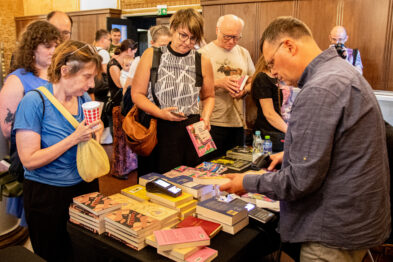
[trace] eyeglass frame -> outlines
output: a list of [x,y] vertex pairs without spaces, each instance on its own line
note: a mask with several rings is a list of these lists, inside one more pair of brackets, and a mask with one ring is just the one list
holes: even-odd
[[[177,30],[179,41],[180,39],[183,42],[187,42],[185,41],[190,40],[191,45],[192,44],[196,44],[197,38],[195,36],[191,36],[191,37],[187,34],[186,34],[183,32],[181,32]],[[195,39],[192,39],[193,38]]]
[[219,27],[218,29],[219,31],[223,36],[224,41],[227,42],[231,40],[232,39],[237,42],[238,41],[242,38],[242,34],[238,35],[240,36],[232,35],[228,35],[223,33],[220,29]]
[[266,65],[269,70],[269,71],[273,69],[275,60],[275,56],[278,51],[284,42],[283,40],[281,43],[280,41],[280,43],[274,52],[271,59],[270,58],[270,62],[267,62],[266,60]]
[[71,36],[72,32],[67,30],[63,30],[65,31],[61,31],[60,34],[62,37],[69,35]]

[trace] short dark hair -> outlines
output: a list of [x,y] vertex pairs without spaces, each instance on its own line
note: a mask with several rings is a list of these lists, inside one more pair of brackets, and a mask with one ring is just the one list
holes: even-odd
[[98,41],[103,37],[109,34],[109,32],[107,30],[103,29],[99,29],[97,32],[96,30],[95,41]]
[[[53,11],[49,13],[48,12],[46,19],[48,21],[57,13],[61,12],[59,11]],[[73,21],[71,17],[71,16],[66,13],[65,13],[69,19],[71,24],[71,29],[73,25]]]
[[116,28],[112,28],[111,31],[111,33],[116,32],[120,32],[121,33],[120,29]]
[[268,26],[263,33],[261,40],[260,49],[261,53],[263,50],[264,41],[273,42],[277,41],[279,37],[285,36],[289,36],[295,39],[299,39],[303,37],[312,37],[312,32],[305,23],[300,20],[290,16],[281,16],[273,20]]
[[131,39],[126,39],[122,41],[120,47],[120,52],[123,52],[128,50],[129,48],[133,50],[137,48],[138,43]]

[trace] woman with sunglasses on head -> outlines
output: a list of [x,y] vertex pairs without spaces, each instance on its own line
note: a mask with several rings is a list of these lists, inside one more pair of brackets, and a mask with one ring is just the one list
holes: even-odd
[[31,242],[35,253],[48,261],[68,261],[72,259],[71,245],[66,229],[66,223],[69,218],[68,208],[74,197],[86,193],[98,191],[98,180],[88,183],[84,182],[79,175],[77,167],[77,145],[92,138],[93,132],[99,142],[103,126],[97,121],[86,126],[81,105],[90,100],[87,90],[94,86],[94,77],[101,72],[101,58],[91,45],[76,41],[67,41],[56,48],[48,73],[49,83],[44,86],[80,123],[76,129],[68,122],[60,111],[39,90],[27,93],[20,103],[16,112],[14,127],[18,152],[22,163],[25,168],[24,195],[24,201],[26,216]]
[[123,61],[125,57],[129,56],[133,59],[135,58],[135,54],[137,50],[137,43],[131,39],[127,39],[122,41],[118,50],[120,53],[110,60],[107,66],[108,78],[108,82],[111,100],[114,102],[114,106],[112,110],[113,130],[113,151],[111,165],[111,173],[113,177],[120,179],[128,179],[128,174],[133,170],[137,168],[137,157],[126,144],[126,138],[122,128],[123,115],[121,113],[121,109],[120,105],[123,97],[123,90],[120,79]]
[[[138,157],[138,176],[151,172],[163,173],[180,165],[196,166],[200,161],[186,129],[187,126],[203,119],[206,127],[210,129],[210,118],[214,105],[214,87],[212,66],[209,59],[195,51],[194,45],[203,39],[203,17],[193,9],[183,9],[176,12],[170,19],[170,28],[173,40],[166,46],[160,48],[162,52],[158,69],[158,75],[154,90],[159,106],[153,102],[152,91],[149,82],[154,50],[153,48],[147,49],[142,56],[132,83],[131,97],[136,106],[147,113],[158,119],[157,126],[157,135],[158,143],[149,157]],[[203,110],[200,116],[198,97],[203,105]],[[197,69],[200,65],[201,70]]]

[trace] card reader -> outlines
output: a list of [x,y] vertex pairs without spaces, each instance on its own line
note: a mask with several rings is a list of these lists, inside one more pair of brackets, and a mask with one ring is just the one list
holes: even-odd
[[149,192],[156,193],[160,193],[168,195],[172,197],[177,197],[181,195],[182,194],[182,190],[174,185],[160,178],[157,178],[148,182],[146,185],[146,191]]

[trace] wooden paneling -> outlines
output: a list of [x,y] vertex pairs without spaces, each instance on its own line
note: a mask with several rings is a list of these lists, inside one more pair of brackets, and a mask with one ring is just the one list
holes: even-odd
[[216,39],[216,24],[218,19],[221,15],[221,6],[218,5],[214,6],[204,7],[202,12],[204,19],[204,34],[206,42],[208,43]]
[[384,78],[386,82],[385,89],[389,90],[393,90],[393,0],[391,0],[389,4],[389,9],[387,27],[387,33],[386,37],[387,41],[390,41],[385,46],[385,54],[390,57],[387,59],[384,72],[385,72],[384,77]]
[[199,4],[201,2],[198,0],[147,0],[121,0],[121,8],[124,9],[133,9],[146,8],[155,7],[158,5],[162,5],[166,4],[168,7],[171,6],[179,6]]
[[385,82],[383,79],[383,65],[387,60],[385,57],[389,55],[384,50],[385,44],[388,44],[385,40],[390,41],[392,39],[386,39],[387,29],[387,24],[389,0],[380,0],[376,1],[364,0],[345,0],[343,20],[343,25],[346,27],[349,38],[346,44],[348,47],[355,48],[359,48],[364,68],[363,73],[365,77],[372,85],[373,89],[385,89]]

